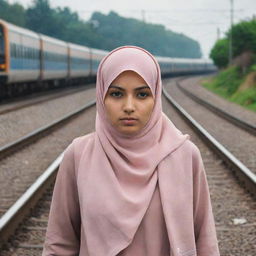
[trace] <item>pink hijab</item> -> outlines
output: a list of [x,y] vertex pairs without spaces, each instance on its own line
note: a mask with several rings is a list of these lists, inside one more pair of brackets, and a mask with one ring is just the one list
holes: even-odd
[[[101,62],[98,68],[96,90],[97,104],[96,131],[91,142],[84,151],[82,157],[86,169],[88,182],[78,182],[78,186],[83,186],[83,194],[80,198],[81,212],[83,212],[83,222],[89,255],[116,255],[130,244],[148,207],[157,183],[158,173],[165,170],[161,170],[161,161],[188,139],[188,135],[183,135],[162,112],[161,93],[162,89],[160,67],[156,60],[147,50],[134,46],[124,46],[111,51]],[[110,84],[117,76],[125,70],[131,70],[137,72],[147,83],[154,95],[155,103],[151,117],[147,124],[138,134],[131,136],[120,134],[108,121],[105,113],[104,98]]]

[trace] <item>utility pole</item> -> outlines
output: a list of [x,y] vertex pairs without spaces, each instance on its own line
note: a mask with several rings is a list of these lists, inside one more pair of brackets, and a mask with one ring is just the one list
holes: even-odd
[[141,10],[142,17],[142,21],[145,23],[146,22],[145,17],[145,10]]
[[230,0],[231,4],[230,13],[230,24],[231,22],[230,27],[231,25],[230,29],[229,44],[229,65],[233,64],[232,63],[233,55],[233,45],[232,40],[233,42],[232,34],[233,24],[234,8],[234,3],[233,1],[235,0]]
[[217,42],[220,38],[220,28],[218,26],[217,31]]

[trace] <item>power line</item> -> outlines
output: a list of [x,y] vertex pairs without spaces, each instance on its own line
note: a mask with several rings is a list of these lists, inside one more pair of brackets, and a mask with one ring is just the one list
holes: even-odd
[[232,63],[233,53],[233,44],[232,40],[233,42],[232,34],[233,24],[234,8],[234,1],[232,0],[230,0],[231,5],[230,6],[230,27],[231,25],[229,36],[229,65],[233,64]]
[[[176,12],[174,13],[181,12],[181,13],[188,12],[219,12],[230,12],[230,9],[168,9],[157,9],[159,10],[154,9],[150,10],[151,9],[143,9],[144,12],[157,13],[169,13]],[[126,12],[137,13],[135,12],[141,13],[141,10],[139,9],[119,9],[118,12]],[[90,10],[86,9],[88,10],[79,10],[76,12],[83,13],[91,13],[99,10]],[[235,9],[234,12],[243,12],[246,10],[244,9]],[[114,9],[113,11],[115,11]],[[256,9],[255,10],[256,12]]]

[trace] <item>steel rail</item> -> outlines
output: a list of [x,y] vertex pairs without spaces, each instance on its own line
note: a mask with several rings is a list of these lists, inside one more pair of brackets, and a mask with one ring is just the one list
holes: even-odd
[[241,128],[255,136],[256,136],[256,126],[238,118],[236,116],[232,115],[225,111],[208,102],[197,96],[191,92],[180,85],[179,81],[176,81],[176,84],[179,89],[185,94],[198,103],[204,106],[210,110],[214,113],[217,114],[227,120],[231,122],[237,126]]
[[244,185],[247,190],[256,198],[256,175],[239,160],[220,143],[210,134],[197,122],[170,96],[163,86],[163,94],[167,99],[181,115],[183,118],[195,131],[212,150],[219,155],[219,156],[230,168]]
[[43,173],[42,175],[37,178],[37,179],[27,190],[9,209],[0,219],[0,249],[8,240],[13,234],[18,226],[29,213],[31,209],[35,206],[38,201],[54,181],[56,174],[64,154],[63,151],[57,158]]
[[[90,84],[86,86],[86,88],[79,86],[81,87],[68,88],[70,89],[65,90],[47,91],[40,94],[33,95],[33,94],[29,95],[26,97],[15,99],[15,98],[6,102],[1,102],[0,105],[0,115],[15,111],[20,109],[34,105],[35,105],[48,101],[62,97],[82,91],[93,87]],[[12,106],[7,106],[10,105]]]
[[16,151],[20,148],[33,142],[38,139],[51,130],[57,127],[57,126],[66,122],[77,115],[84,111],[90,107],[96,104],[96,100],[91,101],[80,108],[66,115],[59,119],[58,119],[47,125],[39,128],[28,134],[20,138],[13,142],[7,144],[1,147],[0,148],[0,159],[1,159],[12,153]]
[[[12,235],[19,224],[29,213],[30,209],[34,207],[38,199],[42,196],[44,192],[53,182],[55,178],[59,165],[60,164],[64,154],[64,152],[57,157],[57,158],[47,169],[16,202],[2,217],[0,220],[0,241],[2,244],[7,242],[11,235]],[[167,99],[181,115],[191,126],[207,144],[211,148],[225,161],[236,174],[239,178],[245,185],[249,192],[251,192],[255,197],[256,193],[256,175],[251,172],[246,166],[237,159],[224,147],[215,139],[199,124],[180,106],[172,98],[167,92],[165,88],[163,88],[163,93]]]

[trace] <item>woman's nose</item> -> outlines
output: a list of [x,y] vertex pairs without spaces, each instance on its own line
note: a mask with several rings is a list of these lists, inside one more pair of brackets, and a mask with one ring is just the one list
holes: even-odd
[[124,112],[129,113],[131,113],[135,111],[135,107],[133,97],[127,97],[124,104]]

